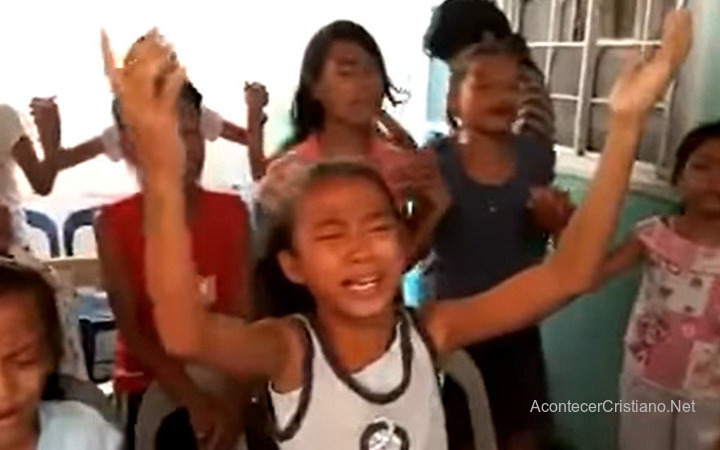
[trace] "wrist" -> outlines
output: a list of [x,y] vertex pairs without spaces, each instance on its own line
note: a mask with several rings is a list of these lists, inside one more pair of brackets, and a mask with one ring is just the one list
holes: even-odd
[[643,129],[648,118],[648,111],[632,110],[612,110],[609,121],[609,132],[614,132],[616,133],[620,131],[629,132],[636,131],[638,132]]
[[264,112],[262,108],[256,109],[253,108],[248,111],[248,122],[254,124],[258,123],[263,124],[267,120],[267,116]]

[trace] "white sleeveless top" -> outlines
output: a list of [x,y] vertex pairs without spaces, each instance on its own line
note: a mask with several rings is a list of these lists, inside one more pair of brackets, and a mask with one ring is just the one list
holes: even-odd
[[403,311],[399,318],[395,335],[388,349],[380,358],[354,374],[344,373],[335,362],[332,351],[320,338],[306,318],[300,317],[311,343],[306,352],[303,388],[283,394],[270,390],[276,424],[276,439],[281,450],[331,449],[336,450],[447,450],[447,442],[444,417],[436,372],[429,348],[407,312]]

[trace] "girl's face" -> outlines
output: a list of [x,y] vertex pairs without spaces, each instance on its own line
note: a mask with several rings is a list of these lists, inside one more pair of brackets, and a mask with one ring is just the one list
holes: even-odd
[[347,41],[337,41],[330,46],[321,74],[313,89],[314,96],[323,106],[327,118],[357,126],[372,125],[381,107],[383,96],[383,81],[378,63],[373,56],[357,44]]
[[684,204],[690,210],[715,218],[720,218],[720,138],[716,138],[707,141],[694,151],[688,160],[679,180],[678,188]]
[[405,256],[401,243],[399,225],[389,200],[385,194],[370,181],[357,177],[339,177],[323,180],[313,185],[296,206],[294,227],[293,250],[282,251],[279,256],[281,265],[288,278],[294,282],[306,285],[315,298],[318,312],[353,319],[369,319],[382,317],[393,310],[393,301],[404,266]]
[[458,116],[464,128],[484,133],[511,133],[513,123],[517,118],[521,95],[520,90],[519,63],[516,57],[509,55],[484,55],[477,57],[470,61],[466,75],[456,88],[451,91],[452,95],[450,99],[449,109]]
[[0,449],[12,448],[32,438],[36,432],[37,407],[41,397],[45,380],[50,371],[50,360],[37,312],[33,309],[33,299],[28,297],[32,294],[18,293],[10,293],[0,296],[0,368]]
[[[194,185],[199,182],[204,167],[205,157],[205,143],[201,127],[201,116],[199,111],[192,105],[185,103],[181,103],[179,107],[178,121],[179,131],[179,135],[186,151],[185,160],[184,182],[186,186]],[[124,128],[119,132],[120,145],[125,159],[132,167],[137,167],[137,156],[135,153],[135,147],[130,139],[129,133]]]

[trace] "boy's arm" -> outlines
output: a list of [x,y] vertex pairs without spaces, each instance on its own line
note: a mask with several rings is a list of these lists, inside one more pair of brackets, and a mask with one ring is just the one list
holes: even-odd
[[248,153],[253,181],[258,181],[265,175],[267,167],[267,161],[264,154],[264,126],[266,117],[263,111],[269,100],[268,94],[265,87],[259,83],[247,83],[245,87],[245,99],[247,107],[247,123]]

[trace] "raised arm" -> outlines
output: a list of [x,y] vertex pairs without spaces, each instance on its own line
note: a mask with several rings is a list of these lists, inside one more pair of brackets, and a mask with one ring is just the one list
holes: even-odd
[[265,116],[263,109],[267,104],[269,99],[266,88],[261,83],[247,83],[245,87],[245,99],[247,107],[247,136],[248,154],[253,181],[259,181],[265,174],[267,166],[267,161],[264,152],[264,128]]
[[483,340],[522,328],[542,318],[562,305],[568,298],[581,293],[592,286],[605,258],[605,251],[615,226],[634,160],[635,151],[651,108],[665,90],[673,74],[685,58],[690,48],[692,32],[691,17],[687,11],[675,11],[666,18],[663,46],[648,63],[634,65],[621,75],[615,85],[610,104],[611,110],[608,134],[599,165],[588,192],[582,204],[573,216],[561,238],[556,252],[544,263],[524,271],[485,293],[457,301],[443,302],[432,302],[424,312],[427,329],[440,352],[447,352],[476,341]]
[[41,180],[40,185],[50,192],[56,176],[62,170],[73,167],[104,153],[104,145],[101,137],[95,137],[76,146],[67,148],[61,147],[61,121],[57,105],[53,98],[33,98],[30,107],[39,136],[39,140],[45,153],[44,161],[39,161],[34,152],[23,151],[20,157],[25,161],[20,165],[28,168],[28,172],[32,172],[32,177]]
[[405,128],[387,112],[383,110],[380,114],[378,121],[381,133],[385,138],[400,148],[411,150],[415,150],[418,146],[416,142]]
[[196,273],[193,262],[182,187],[183,161],[176,108],[178,93],[185,79],[184,71],[178,66],[172,50],[155,30],[136,46],[133,64],[122,69],[113,68],[107,37],[103,40],[108,74],[121,102],[124,117],[134,134],[145,202],[146,270],[148,289],[154,304],[154,316],[162,344],[168,352],[185,359],[201,361],[239,376],[265,375],[273,378],[283,371],[295,332],[292,326],[283,321],[269,321],[247,326],[241,319],[209,313],[201,306]]

